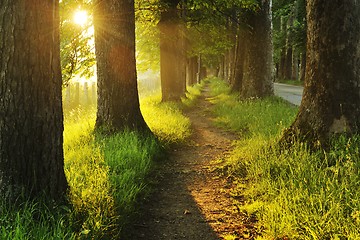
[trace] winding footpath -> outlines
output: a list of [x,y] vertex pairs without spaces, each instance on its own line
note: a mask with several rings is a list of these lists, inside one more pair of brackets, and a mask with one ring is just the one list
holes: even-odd
[[[210,240],[223,239],[227,236],[238,236],[230,239],[253,239],[256,233],[254,225],[255,220],[247,217],[238,210],[231,195],[232,184],[231,180],[222,175],[219,169],[224,159],[232,148],[232,142],[238,136],[217,128],[212,124],[211,103],[207,100],[208,92],[204,91],[195,106],[185,113],[190,118],[192,125],[192,135],[187,142],[176,147],[169,152],[169,157],[160,168],[161,176],[155,190],[143,207],[144,217],[135,223],[128,239],[141,240],[174,240],[178,239],[201,240]],[[236,200],[241,202],[241,198]]]

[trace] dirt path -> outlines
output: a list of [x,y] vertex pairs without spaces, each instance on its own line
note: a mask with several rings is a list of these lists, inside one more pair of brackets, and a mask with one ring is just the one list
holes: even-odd
[[237,136],[214,127],[211,122],[210,103],[206,100],[207,92],[205,91],[198,101],[195,107],[186,113],[192,123],[192,136],[187,143],[177,147],[171,151],[169,155],[170,159],[164,163],[160,170],[162,175],[158,187],[144,207],[144,217],[135,224],[130,239],[165,240],[185,239],[194,240],[209,240],[222,239],[226,236],[233,235],[238,237],[230,239],[253,239],[254,230],[253,219],[249,219],[238,211],[230,196],[231,182],[223,177],[219,177],[214,169],[231,149],[231,143]]

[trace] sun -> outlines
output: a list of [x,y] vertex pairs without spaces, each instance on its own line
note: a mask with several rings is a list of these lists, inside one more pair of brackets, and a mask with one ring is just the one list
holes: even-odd
[[81,26],[84,26],[88,21],[88,15],[87,11],[83,10],[77,10],[74,14],[73,20],[74,22],[75,23]]

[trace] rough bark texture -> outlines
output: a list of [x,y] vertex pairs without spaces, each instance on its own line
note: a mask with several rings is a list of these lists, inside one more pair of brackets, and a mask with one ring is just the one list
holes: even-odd
[[305,81],[306,67],[306,51],[305,51],[301,53],[300,68],[299,78],[301,82],[304,82]]
[[308,24],[307,41],[307,59],[304,94],[298,115],[290,130],[291,133],[296,133],[303,137],[311,142],[315,142],[326,143],[328,139],[332,134],[341,133],[358,133],[360,124],[360,17],[360,4],[355,1],[343,1],[309,0],[307,4],[307,20]]
[[304,82],[305,78],[306,70],[306,51],[305,51],[301,53],[301,60],[299,78],[300,81]]
[[177,6],[180,0],[166,0],[162,1],[168,6],[161,14],[161,18],[158,24],[160,32],[160,70],[162,94],[162,101],[179,101],[186,91],[186,57],[184,48],[185,44],[184,31],[182,21],[178,13]]
[[260,9],[256,12],[249,13],[248,19],[248,23],[251,28],[248,35],[246,46],[244,69],[244,74],[241,94],[243,98],[265,97],[273,94],[272,69],[272,51],[271,28],[270,0],[260,0],[259,3]]
[[23,193],[28,197],[33,198],[44,193],[54,199],[58,199],[64,195],[67,188],[67,184],[63,168],[63,128],[62,105],[62,85],[60,63],[58,1],[28,0],[2,0],[0,8],[0,154],[0,197],[17,197]]
[[142,131],[147,131],[148,128],[140,111],[137,81],[135,55],[135,30],[134,1],[130,0],[116,1],[112,0],[94,1],[95,10],[94,15],[95,37],[96,56],[97,62],[98,102],[96,125],[97,128],[105,128],[112,131],[120,131],[126,129]]

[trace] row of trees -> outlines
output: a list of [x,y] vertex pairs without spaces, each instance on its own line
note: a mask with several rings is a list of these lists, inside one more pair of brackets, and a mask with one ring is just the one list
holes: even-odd
[[[15,197],[22,193],[28,196],[35,197],[44,192],[56,200],[65,194],[67,185],[63,169],[63,124],[61,91],[62,87],[59,26],[60,22],[58,1],[4,1],[0,7],[0,162],[0,194]],[[273,56],[270,0],[234,1],[160,0],[136,2],[138,6],[156,14],[143,14],[145,18],[157,19],[160,33],[160,61],[163,101],[179,100],[186,90],[186,78],[190,84],[197,82],[204,65],[217,69],[218,73],[229,81],[234,91],[238,91],[243,98],[263,97],[273,95],[272,82]],[[332,133],[357,133],[359,129],[360,109],[359,49],[360,29],[360,5],[356,2],[331,2],[323,0],[308,0],[306,9],[307,17],[307,27],[306,68],[304,97],[298,116],[286,135],[297,134],[312,141],[325,142]],[[132,0],[113,1],[93,0],[98,87],[98,105],[96,128],[111,131],[119,131],[128,128],[146,133],[150,132],[140,112],[137,84],[135,53],[135,6]],[[285,72],[283,58],[290,59],[290,52],[296,52],[293,44],[290,51],[290,34],[286,34],[287,47],[278,54],[278,72]],[[273,28],[285,32],[295,23],[281,18]],[[278,1],[273,2],[280,9],[288,9],[284,6],[301,6],[301,1]],[[72,61],[65,61],[71,74],[75,67]],[[77,46],[71,42],[65,46]]]
[[[265,0],[243,1],[166,1],[171,9],[166,12],[166,19],[176,15],[175,8],[179,9],[177,19],[171,22],[181,28],[178,15],[186,10],[185,18],[187,26],[185,34],[186,38],[190,43],[185,45],[189,56],[199,60],[199,56],[210,59],[211,54],[200,51],[195,42],[200,38],[190,38],[193,29],[201,30],[202,25],[207,31],[200,31],[205,37],[214,26],[221,26],[216,29],[220,32],[225,29],[225,38],[216,40],[223,43],[218,53],[219,43],[213,45],[210,40],[212,51],[222,58],[207,62],[209,67],[217,66],[218,74],[229,82],[233,90],[240,93],[241,98],[262,98],[273,94],[273,78],[290,79],[305,78],[304,96],[296,120],[284,135],[284,141],[290,141],[295,135],[313,144],[319,144],[324,147],[332,135],[340,133],[359,133],[360,85],[358,72],[360,67],[359,56],[359,3],[341,2],[331,3],[321,0],[279,0],[275,1]],[[177,62],[173,61],[172,69],[176,67],[183,69],[183,60]],[[184,80],[178,82],[178,93],[183,93]],[[162,66],[161,71],[165,71],[171,63],[169,58],[166,66]],[[162,36],[176,35],[176,31],[168,34],[164,30]],[[175,94],[171,99],[178,98],[180,94]],[[209,44],[200,43],[205,49]],[[184,44],[178,44],[177,48],[182,48]]]
[[[64,172],[63,141],[62,82],[60,52],[60,39],[59,28],[60,22],[58,1],[4,1],[0,7],[0,37],[1,41],[0,72],[0,115],[0,189],[1,197],[16,198],[22,194],[31,198],[35,198],[44,193],[53,199],[63,199],[68,188]],[[137,88],[135,60],[135,30],[134,1],[94,1],[95,8],[94,12],[95,36],[98,82],[98,109],[96,127],[107,131],[122,130],[126,128],[134,129],[144,132],[150,132],[140,112]]]

